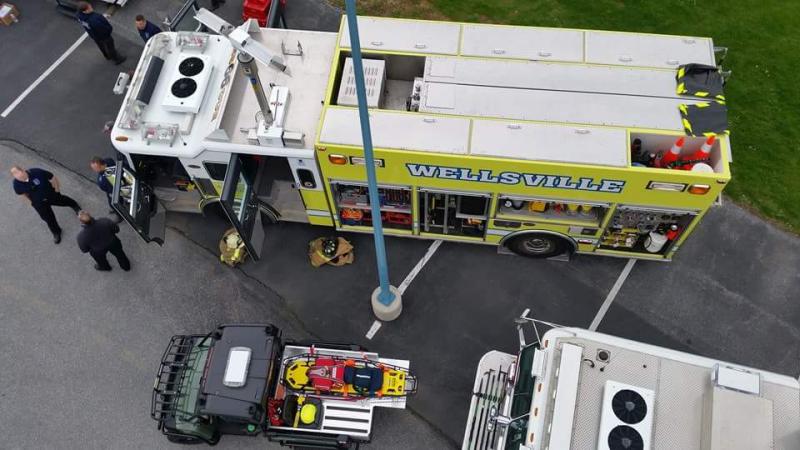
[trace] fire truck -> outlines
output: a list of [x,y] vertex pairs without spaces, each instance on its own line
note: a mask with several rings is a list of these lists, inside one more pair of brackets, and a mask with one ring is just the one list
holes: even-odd
[[[491,350],[479,361],[462,449],[547,450],[589,449],[608,450],[679,449],[684,450],[787,450],[800,448],[800,380],[791,377],[581,329],[563,327],[529,318],[527,310],[516,320],[521,343],[517,355]],[[533,343],[526,342],[523,325],[534,324],[537,337]],[[551,328],[540,336],[538,327]]]
[[252,21],[235,28],[203,9],[196,16],[210,32],[164,32],[150,39],[133,74],[110,136],[124,163],[117,166],[114,206],[145,240],[162,243],[167,212],[202,212],[211,205],[220,205],[257,260],[269,222],[283,221],[307,223],[350,232],[371,232],[374,221],[380,219],[387,235],[496,245],[532,258],[587,254],[670,261],[730,181],[731,154],[719,50],[709,38],[588,30],[508,26],[369,17],[358,17],[379,186],[380,217],[371,217],[351,56],[351,40],[344,21],[338,33],[262,28]]

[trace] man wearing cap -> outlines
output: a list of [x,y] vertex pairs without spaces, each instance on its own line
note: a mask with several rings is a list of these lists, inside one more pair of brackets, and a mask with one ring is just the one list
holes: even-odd
[[51,172],[38,168],[25,169],[19,166],[11,166],[10,173],[14,177],[13,186],[15,193],[28,201],[47,225],[53,235],[53,239],[56,244],[60,243],[62,230],[58,223],[52,208],[54,206],[63,206],[70,207],[77,214],[81,209],[77,202],[71,198],[60,193],[60,182]]

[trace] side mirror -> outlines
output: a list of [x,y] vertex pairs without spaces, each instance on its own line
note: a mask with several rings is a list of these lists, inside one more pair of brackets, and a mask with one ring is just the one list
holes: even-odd
[[515,318],[515,322],[517,326],[518,335],[519,339],[520,349],[526,346],[526,342],[523,330],[522,328],[524,324],[530,321],[530,320],[527,316],[531,309],[526,308],[519,317]]

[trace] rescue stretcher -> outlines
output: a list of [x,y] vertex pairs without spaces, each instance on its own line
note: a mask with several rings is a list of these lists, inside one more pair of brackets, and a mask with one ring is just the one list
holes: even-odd
[[410,373],[408,360],[381,358],[376,353],[359,350],[345,350],[337,348],[294,345],[285,345],[281,361],[280,374],[275,395],[268,402],[268,415],[271,429],[278,431],[300,431],[314,434],[335,432],[366,439],[371,431],[373,408],[378,407],[405,408],[407,397],[417,391],[417,378]]
[[416,393],[417,379],[407,368],[389,363],[380,359],[372,359],[363,353],[355,355],[333,355],[311,347],[309,352],[300,354],[284,359],[284,369],[281,380],[283,385],[294,392],[347,398],[404,397]]

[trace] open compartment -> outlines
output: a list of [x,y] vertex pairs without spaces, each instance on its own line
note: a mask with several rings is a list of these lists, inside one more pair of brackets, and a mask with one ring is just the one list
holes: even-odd
[[[415,83],[420,84],[424,73],[426,57],[405,55],[386,55],[365,53],[363,59],[368,104],[370,108],[405,111],[413,110]],[[343,51],[340,55],[331,103],[342,106],[357,106],[351,52]]]
[[498,203],[496,218],[508,219],[556,222],[599,227],[608,209],[608,204],[586,202],[566,201],[550,199],[520,197],[508,195],[500,195]]
[[483,237],[485,233],[489,210],[490,199],[489,195],[444,192],[424,189],[419,192],[419,206],[421,231],[427,233],[472,237]]
[[[373,221],[371,207],[369,199],[369,189],[364,183],[332,183],[333,193],[341,223],[345,226],[373,226]],[[412,200],[410,187],[379,186],[378,190],[382,223],[385,228],[411,230],[413,222],[411,204]]]
[[616,208],[604,231],[599,243],[599,249],[655,255],[666,255],[683,234],[696,216],[695,212],[628,206],[623,205]]
[[[662,168],[676,170],[691,170],[695,172],[706,172],[723,173],[724,169],[721,154],[721,145],[720,138],[716,137],[710,147],[710,152],[706,156],[700,151],[709,138],[678,135],[671,135],[637,132],[630,132],[629,139],[632,166],[639,167]],[[683,143],[678,158],[672,161],[673,157],[669,156],[672,146],[682,139]]]

